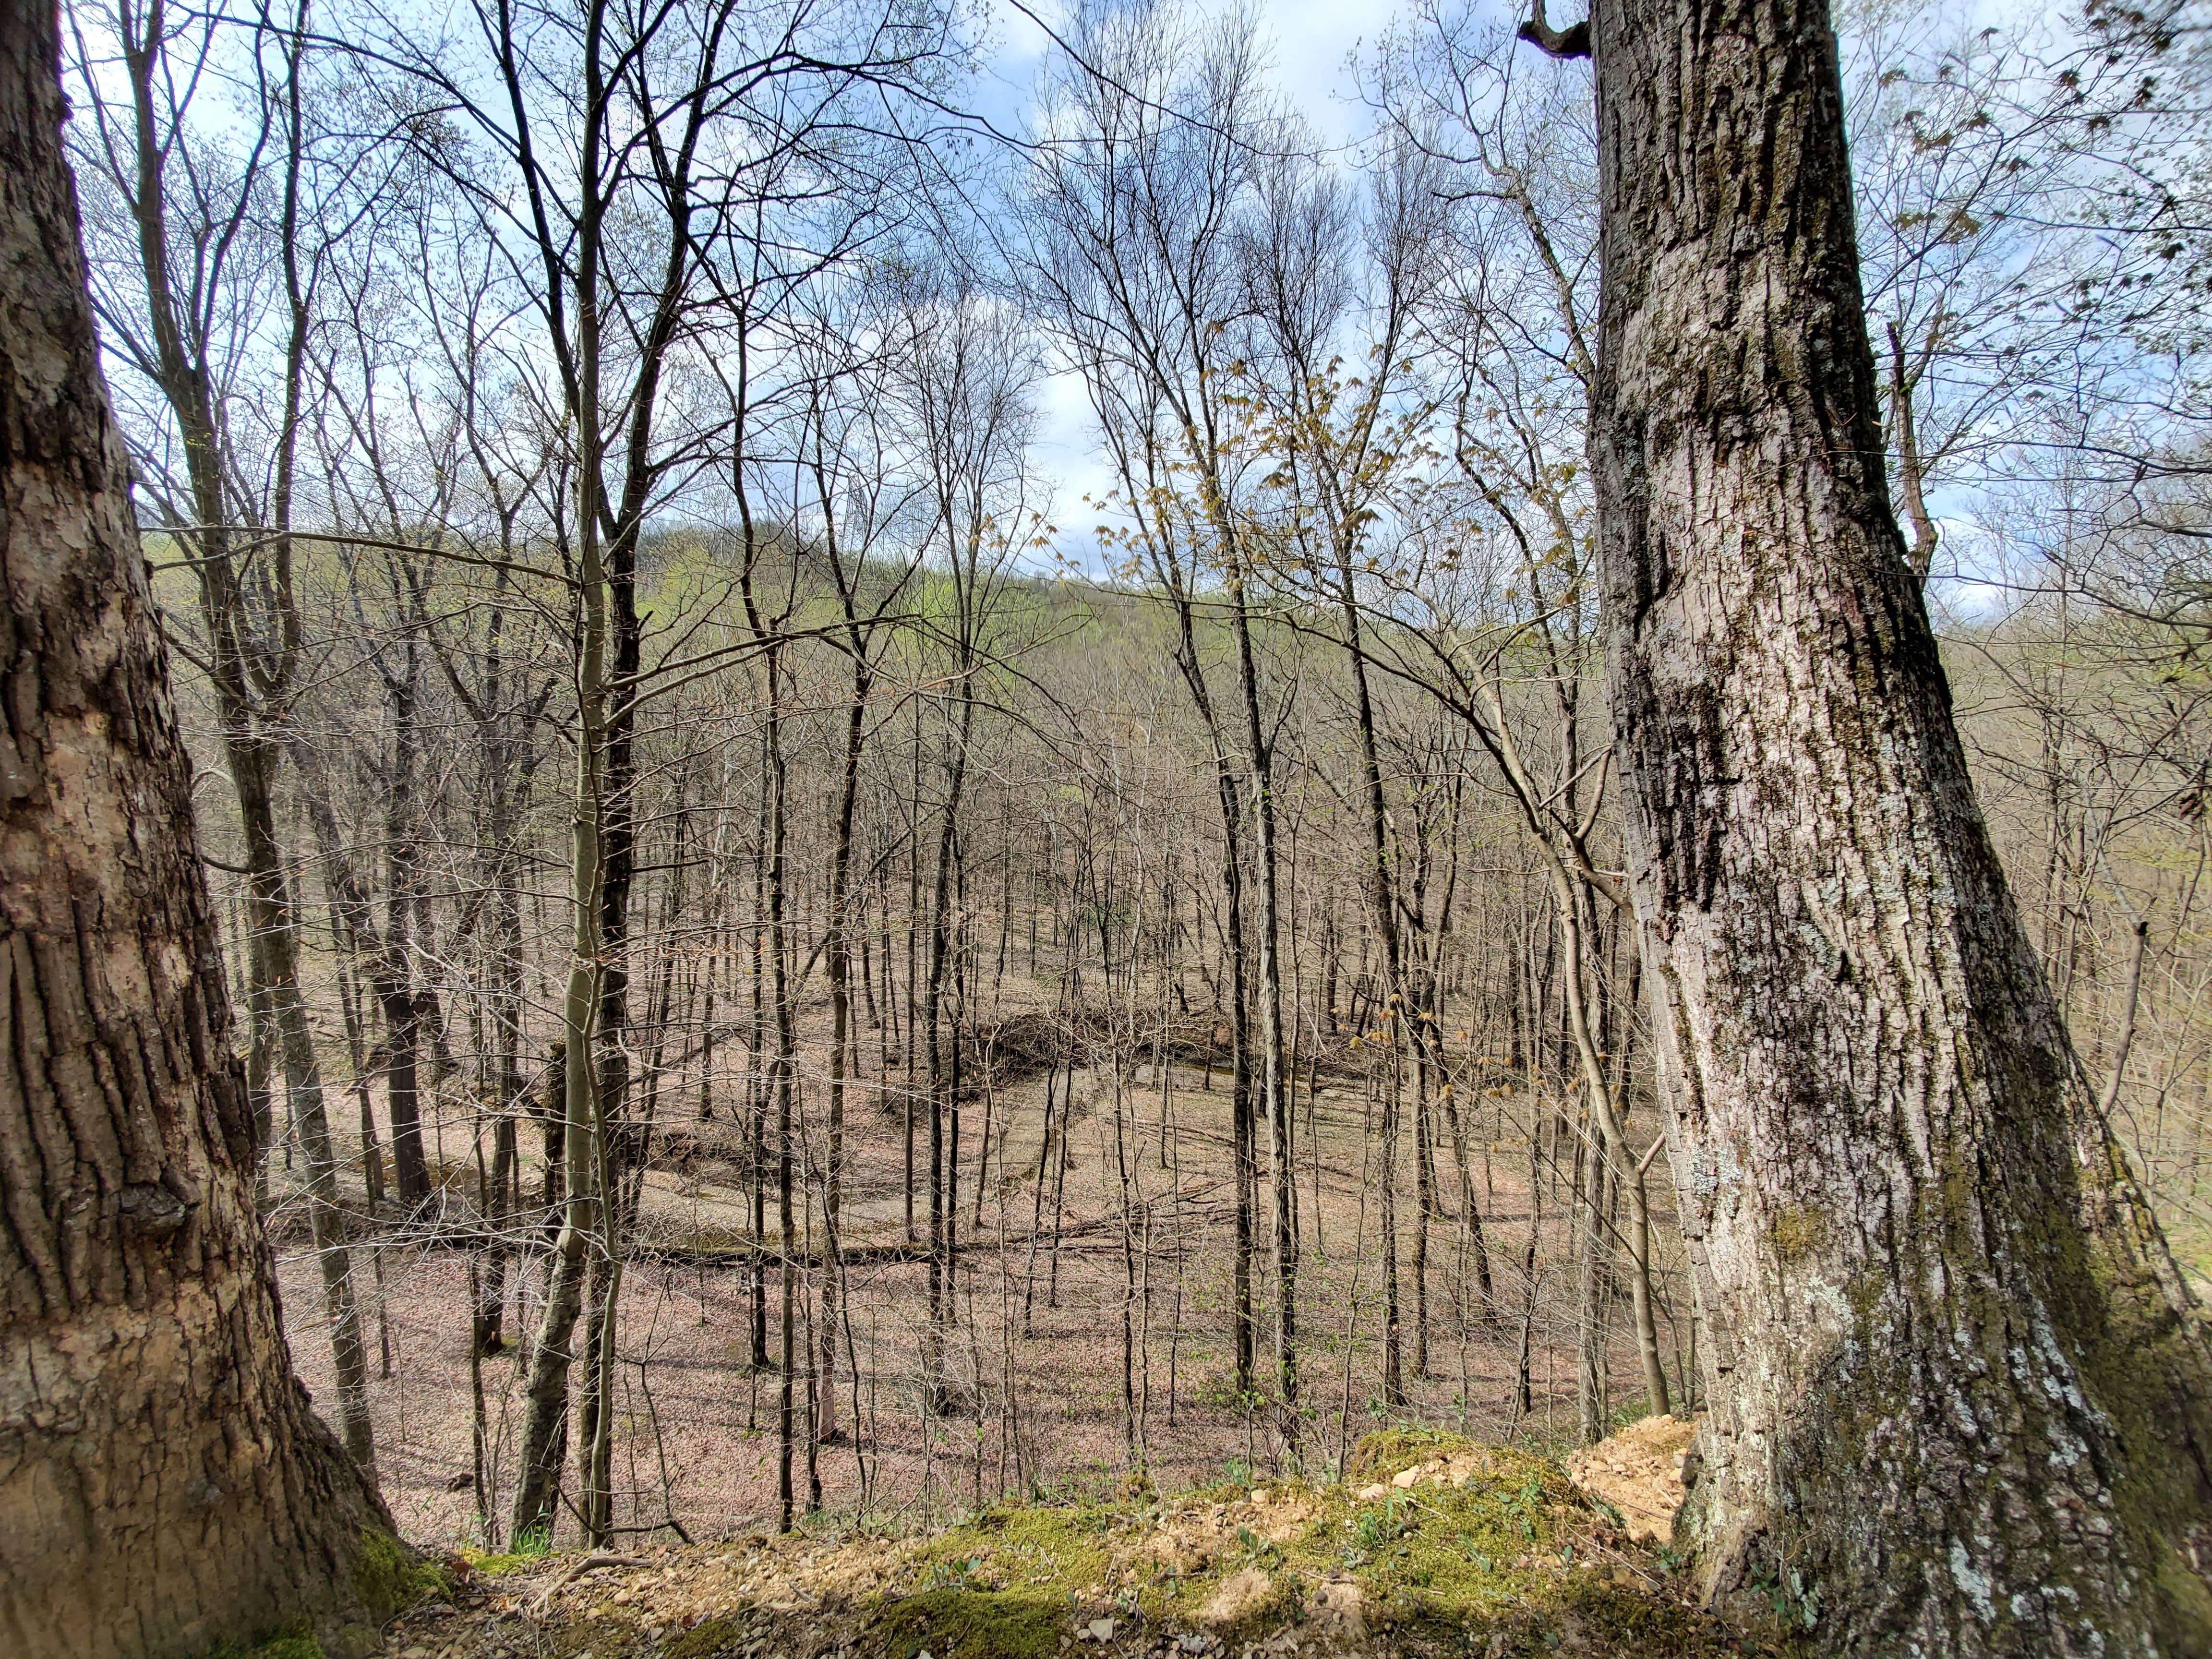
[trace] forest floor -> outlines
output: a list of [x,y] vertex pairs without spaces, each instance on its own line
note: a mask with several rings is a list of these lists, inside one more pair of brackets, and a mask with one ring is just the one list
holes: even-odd
[[[1047,1080],[1035,1073],[997,1089],[988,1104],[988,1164],[978,1172],[986,1106],[967,1103],[960,1157],[958,1262],[935,1401],[921,1385],[930,1333],[926,1269],[905,1242],[903,1078],[875,1064],[849,1095],[842,1242],[847,1254],[832,1419],[815,1465],[823,1511],[854,1525],[910,1533],[1002,1501],[1106,1501],[1134,1469],[1170,1492],[1307,1468],[1340,1475],[1353,1444],[1378,1427],[1431,1427],[1555,1452],[1575,1441],[1578,1297],[1571,1134],[1528,1142],[1532,1118],[1554,1122],[1538,1097],[1498,1091],[1464,1109],[1472,1218],[1452,1146],[1436,1144],[1425,1267],[1410,1109],[1398,1158],[1395,1213],[1401,1397],[1389,1398],[1377,1085],[1342,1073],[1300,1094],[1302,1454],[1294,1459],[1235,1388],[1231,1330],[1234,1195],[1225,1076],[1193,1066],[1077,1069],[1062,1170],[1040,1169]],[[728,1103],[702,1121],[691,1084],[664,1098],[620,1307],[615,1514],[623,1540],[726,1540],[745,1535],[775,1515],[781,1317],[774,1260],[755,1303],[743,1115]],[[370,1399],[383,1492],[404,1535],[436,1548],[500,1547],[520,1416],[520,1335],[534,1328],[542,1270],[534,1263],[507,1276],[509,1351],[471,1366],[467,1316],[475,1175],[458,1113],[433,1139],[447,1222],[392,1227],[355,1255],[371,1342]],[[295,1204],[275,1223],[295,1364],[318,1399],[331,1388],[318,1278]],[[1608,1426],[1644,1411],[1622,1283],[1611,1295]],[[816,1343],[822,1273],[799,1272],[793,1316],[802,1356]],[[799,1194],[802,1249],[819,1241],[818,1172]],[[799,1108],[811,1142],[820,1141],[820,1082],[809,1079]],[[1255,1293],[1265,1307],[1268,1280],[1262,1193]],[[525,1125],[525,1194],[538,1186],[535,1125]],[[769,1365],[752,1363],[755,1306],[765,1313]],[[1492,1294],[1481,1295],[1471,1218],[1486,1243]],[[1688,1333],[1670,1321],[1661,1333],[1674,1371]],[[1269,1381],[1272,1322],[1261,1322],[1257,1374]],[[1662,1273],[1662,1310],[1685,1306],[1682,1285]],[[1525,1328],[1529,1404],[1516,1403]],[[809,1485],[802,1448],[794,1479],[804,1509]],[[473,1438],[478,1384],[483,1390],[481,1462]],[[1064,1109],[1071,1081],[1064,1070],[1052,1086]]]
[[763,1530],[708,1546],[659,1545],[625,1553],[453,1557],[453,1596],[404,1614],[386,1633],[395,1659],[1257,1659],[1258,1655],[1596,1655],[1629,1658],[1791,1651],[1774,1632],[1728,1626],[1695,1607],[1673,1555],[1636,1531],[1592,1480],[1632,1471],[1647,1501],[1680,1503],[1656,1472],[1677,1473],[1692,1425],[1659,1417],[1583,1453],[1583,1485],[1552,1458],[1433,1432],[1385,1431],[1362,1440],[1340,1480],[1230,1482],[1166,1496],[1141,1478],[1091,1504],[996,1504],[942,1528],[902,1538],[822,1526],[780,1538]]

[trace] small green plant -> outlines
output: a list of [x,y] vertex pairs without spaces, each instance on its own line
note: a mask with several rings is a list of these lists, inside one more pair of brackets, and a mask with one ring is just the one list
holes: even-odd
[[1411,1502],[1401,1493],[1392,1492],[1379,1509],[1364,1510],[1356,1518],[1354,1534],[1361,1548],[1371,1553],[1412,1533],[1414,1529]]
[[1796,1623],[1810,1631],[1817,1625],[1819,1617],[1819,1595],[1816,1589],[1809,1589],[1798,1570],[1791,1566],[1784,1577],[1777,1577],[1771,1567],[1763,1567],[1753,1580],[1753,1589],[1767,1600],[1778,1621],[1786,1626]]
[[1521,1489],[1505,1498],[1504,1501],[1514,1510],[1527,1537],[1533,1541],[1538,1535],[1538,1524],[1543,1516],[1547,1503],[1547,1495],[1540,1474],[1531,1474]]
[[958,1560],[941,1561],[933,1564],[923,1587],[925,1590],[965,1590],[976,1588],[975,1578],[982,1570],[983,1563],[980,1555]]
[[1274,1544],[1261,1538],[1248,1527],[1240,1525],[1236,1531],[1247,1563],[1271,1572],[1279,1568],[1284,1563],[1283,1553]]
[[1771,1567],[1762,1565],[1753,1576],[1752,1590],[1767,1600],[1776,1618],[1780,1619],[1786,1617],[1786,1597]]
[[1243,1458],[1231,1457],[1224,1462],[1224,1480],[1227,1485],[1237,1487],[1248,1488],[1252,1485],[1252,1473],[1250,1464]]
[[1237,1388],[1233,1374],[1224,1371],[1217,1371],[1208,1375],[1199,1383],[1196,1393],[1199,1402],[1207,1409],[1225,1413],[1241,1413],[1249,1409],[1250,1395]]

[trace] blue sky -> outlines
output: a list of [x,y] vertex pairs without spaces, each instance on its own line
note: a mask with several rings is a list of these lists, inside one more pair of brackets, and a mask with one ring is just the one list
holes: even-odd
[[[1269,44],[1273,79],[1324,142],[1346,148],[1357,143],[1367,128],[1368,114],[1358,100],[1352,63],[1406,14],[1413,0],[1243,0],[1259,19],[1261,35]],[[1056,542],[1062,556],[1087,565],[1096,551],[1091,532],[1099,515],[1085,505],[1085,495],[1102,495],[1112,489],[1081,382],[1071,374],[1049,379],[1038,391],[1038,428],[1032,454],[1045,511],[1060,532]],[[994,0],[993,54],[986,68],[980,103],[994,119],[1018,126],[1051,43],[1042,26],[1006,0]],[[2035,14],[2035,0],[1950,0],[1960,18],[2001,24]],[[1996,598],[1964,574],[1942,582],[1945,602],[1969,611],[1987,609]],[[1062,14],[1061,0],[1024,0],[1037,18],[1054,24]],[[1487,9],[1521,11],[1526,0],[1476,0]],[[1941,496],[1932,503],[1948,530],[1957,530]],[[1190,0],[1201,11],[1237,0]],[[1579,11],[1573,0],[1553,7],[1555,16]],[[1965,550],[1954,537],[1946,536],[1951,557]],[[1851,0],[1832,0],[1840,12]]]
[[[1273,78],[1324,141],[1340,145],[1355,142],[1365,125],[1347,60],[1389,27],[1403,9],[1395,3],[1362,5],[1352,0],[1257,0],[1253,7],[1270,46]],[[1092,515],[1083,505],[1083,496],[1109,489],[1109,476],[1097,457],[1094,427],[1081,385],[1072,374],[1054,377],[1041,389],[1035,465],[1051,493],[1048,515],[1061,529],[1060,546],[1079,559],[1089,554]],[[1000,0],[994,27],[997,51],[986,72],[985,105],[1014,117],[1026,106],[1049,42],[1039,23]],[[1031,10],[1049,24],[1062,15],[1059,0],[1029,0]]]

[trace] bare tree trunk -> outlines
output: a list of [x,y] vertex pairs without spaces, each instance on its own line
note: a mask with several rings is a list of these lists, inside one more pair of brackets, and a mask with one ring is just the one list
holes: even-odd
[[419,1206],[428,1200],[433,1184],[422,1142],[420,1105],[420,1026],[410,945],[410,918],[416,902],[417,861],[411,828],[404,816],[413,805],[416,782],[417,699],[411,662],[404,677],[387,676],[392,718],[393,749],[386,792],[386,892],[385,917],[379,949],[373,963],[372,986],[384,1016],[387,1110],[398,1198],[403,1206]]
[[[959,1030],[957,1020],[951,1030],[950,1054],[941,1039],[956,908],[952,886],[958,843],[958,830],[975,703],[973,684],[963,660],[959,722],[950,736],[945,766],[945,788],[933,875],[929,938],[921,1020],[927,1048],[929,1124],[928,1294],[929,1349],[924,1386],[937,1398],[936,1410],[945,1410],[942,1332],[952,1317],[953,1229],[957,1222],[957,1201],[951,1184],[957,1182],[957,1085]],[[949,1125],[955,1138],[948,1152],[946,1133]]]
[[1428,1095],[1428,1072],[1425,1048],[1416,1031],[1413,1055],[1415,1071],[1414,1148],[1416,1161],[1416,1230],[1412,1262],[1415,1315],[1413,1370],[1416,1379],[1425,1379],[1430,1373],[1430,1313],[1428,1299],[1428,1265],[1431,1220],[1437,1208],[1432,1128]]
[[750,1023],[748,1042],[748,1100],[750,1217],[752,1246],[749,1304],[750,1362],[756,1374],[767,1369],[769,1362],[767,1342],[767,1116],[770,1087],[763,1063],[765,1040],[767,953],[769,934],[760,919],[766,916],[771,791],[769,781],[769,729],[763,726],[763,778],[757,799],[752,856],[754,927],[750,960]]
[[[1225,913],[1223,952],[1229,982],[1231,1054],[1231,1152],[1235,1177],[1231,1310],[1237,1390],[1241,1397],[1254,1393],[1256,1350],[1253,1290],[1257,1170],[1253,1118],[1250,965],[1245,911],[1244,819],[1230,747],[1221,730],[1196,645],[1193,602],[1177,580],[1168,584],[1176,615],[1178,665],[1207,732],[1222,828],[1222,878]],[[1211,1089],[1213,1042],[1208,1033],[1205,1085]],[[1203,933],[1198,937],[1202,965]]]
[[1636,907],[1652,981],[1676,1186],[1706,1335],[1707,1462],[1682,1522],[1710,1592],[1767,1583],[1832,1651],[1977,1655],[2212,1650],[2212,1601],[2174,1541],[2205,1516],[2212,1395],[2199,1323],[2085,1090],[1978,813],[1926,614],[1889,506],[1873,362],[1860,295],[1836,44],[1821,1],[1636,0],[1595,12],[1603,252],[1601,360],[1592,422],[1609,676]]
[[817,1438],[827,1443],[836,1439],[834,1394],[839,1291],[842,1282],[840,1229],[844,1151],[843,1142],[848,1046],[853,1040],[851,862],[861,756],[866,733],[866,717],[872,677],[863,646],[855,657],[852,705],[848,711],[834,834],[829,935],[824,945],[832,1004],[832,1030],[830,1060],[828,1143],[824,1174],[823,1210],[825,1250],[820,1328]]
[[767,859],[767,930],[776,1049],[771,1079],[776,1109],[776,1164],[780,1248],[779,1305],[780,1310],[778,1482],[779,1530],[791,1531],[794,1515],[793,1458],[794,1455],[797,1283],[793,1130],[796,1037],[787,933],[787,769],[781,740],[781,660],[778,651],[769,650],[766,664],[769,686],[768,721],[769,768],[764,783],[770,799]]
[[1610,1238],[1606,1211],[1610,1194],[1609,1164],[1601,1151],[1595,1122],[1589,1139],[1589,1181],[1583,1203],[1577,1315],[1577,1401],[1580,1436],[1586,1445],[1603,1440],[1609,1429],[1607,1407],[1607,1385]]
[[586,184],[574,267],[577,374],[576,570],[577,617],[573,663],[577,702],[574,780],[570,825],[571,951],[562,994],[562,1212],[527,1382],[512,1538],[549,1537],[568,1438],[568,1380],[575,1324],[582,1306],[588,1252],[599,1224],[599,1206],[611,1197],[599,1184],[606,1163],[599,1144],[605,1133],[598,1028],[605,998],[603,922],[605,873],[607,692],[612,588],[601,538],[600,320],[601,157],[608,90],[602,65],[606,13],[597,4],[587,8],[583,53],[585,117],[580,173]]
[[1397,1212],[1398,1152],[1402,1133],[1400,1072],[1401,1061],[1395,1020],[1383,1022],[1388,1045],[1380,1083],[1383,1097],[1376,1178],[1379,1200],[1380,1239],[1384,1300],[1382,1381],[1382,1401],[1392,1409],[1402,1409],[1407,1403],[1402,1370],[1402,1314],[1400,1282]]
[[0,274],[0,546],[9,574],[5,671],[9,736],[0,800],[0,960],[13,1038],[0,1048],[0,1189],[10,1222],[0,1253],[0,1645],[22,1657],[189,1653],[307,1614],[325,1630],[380,1616],[353,1569],[390,1522],[369,1483],[310,1411],[289,1364],[271,1262],[252,1202],[254,1146],[205,884],[192,848],[189,767],[166,691],[166,663],[127,496],[128,465],[100,383],[73,192],[61,155],[57,14],[48,4],[0,5],[0,211],[12,251]]
[[[1290,1093],[1284,1073],[1285,1043],[1283,1028],[1276,808],[1272,754],[1265,728],[1243,569],[1239,563],[1231,569],[1231,617],[1244,721],[1255,845],[1258,915],[1255,925],[1259,1019],[1259,1118],[1268,1128],[1270,1215],[1275,1283],[1275,1360],[1281,1432],[1295,1451],[1298,1431],[1298,1364],[1297,1340],[1298,1244],[1295,1222]],[[1224,546],[1235,547],[1233,539],[1224,532]],[[1222,497],[1215,489],[1216,512]]]

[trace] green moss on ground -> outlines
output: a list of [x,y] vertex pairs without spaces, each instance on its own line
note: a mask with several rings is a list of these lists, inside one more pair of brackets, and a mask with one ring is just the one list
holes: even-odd
[[[1356,1585],[1360,1619],[1370,1633],[1457,1644],[1503,1637],[1500,1652],[1550,1650],[1564,1643],[1595,1650],[1691,1655],[1741,1650],[1741,1635],[1729,1636],[1686,1601],[1685,1586],[1578,1492],[1556,1462],[1427,1431],[1392,1430],[1368,1437],[1350,1465],[1370,1482],[1454,1454],[1475,1459],[1478,1471],[1462,1486],[1421,1484],[1362,1502],[1353,1486],[1265,1482],[1271,1503],[1248,1508],[1245,1487],[1220,1488],[1165,1502],[1146,1491],[1108,1504],[994,1509],[935,1536],[912,1555],[903,1596],[877,1626],[890,1659],[908,1659],[924,1648],[936,1659],[1028,1659],[1057,1651],[1061,1638],[1094,1616],[1176,1630],[1210,1628],[1232,1645],[1305,1618],[1324,1584]],[[1201,1540],[1204,1565],[1178,1570],[1176,1542],[1186,1535]],[[1247,1574],[1224,1603],[1223,1585]]]
[[544,1548],[508,1553],[494,1553],[465,1547],[458,1552],[474,1574],[480,1577],[496,1577],[533,1569],[544,1563],[550,1552]]
[[[445,1571],[382,1529],[365,1528],[352,1570],[352,1584],[362,1608],[378,1623],[431,1598],[452,1600],[452,1583]],[[199,1659],[329,1659],[312,1620],[303,1616],[258,1633],[244,1644],[225,1640],[204,1650]],[[335,1651],[341,1654],[363,1648],[374,1650],[376,1633],[364,1626],[348,1626],[334,1632]]]
[[364,1528],[352,1576],[355,1587],[364,1606],[380,1621],[428,1599],[451,1599],[452,1583],[444,1569],[417,1554],[392,1535],[376,1528]]
[[[728,1659],[833,1648],[867,1659],[1077,1659],[1151,1645],[1166,1633],[1206,1632],[1194,1650],[1220,1659],[1261,1642],[1310,1651],[1511,1656],[1566,1653],[1618,1659],[1702,1659],[1723,1653],[1789,1654],[1787,1643],[1725,1627],[1690,1604],[1689,1588],[1661,1553],[1630,1541],[1614,1517],[1582,1497],[1554,1459],[1425,1431],[1392,1431],[1364,1442],[1346,1484],[1273,1480],[1161,1497],[1146,1481],[1123,1482],[1090,1503],[1001,1505],[905,1544],[858,1540],[842,1551],[801,1540],[653,1554],[653,1568],[629,1583],[603,1583],[587,1613],[541,1627],[544,1659]],[[1424,1477],[1401,1489],[1389,1477],[1417,1467]],[[1462,1484],[1431,1480],[1438,1466]]]
[[674,1639],[662,1649],[663,1659],[710,1659],[742,1641],[742,1626],[738,1620],[725,1617],[708,1620]]
[[[453,1583],[445,1570],[381,1528],[364,1528],[349,1576],[359,1606],[345,1613],[365,1612],[374,1624],[382,1624],[398,1613],[430,1599],[453,1600]],[[325,1626],[333,1644],[327,1651],[312,1619],[303,1615],[257,1633],[247,1642],[220,1641],[204,1650],[198,1659],[324,1659],[374,1651],[379,1644],[377,1632],[370,1626],[356,1623]]]
[[205,1650],[201,1659],[325,1659],[325,1653],[310,1621],[303,1618],[261,1634],[246,1646],[228,1642],[218,1643]]
[[925,1650],[935,1659],[1053,1659],[1069,1628],[1070,1611],[1065,1603],[1031,1591],[985,1591],[942,1588],[902,1597],[888,1607],[873,1632],[877,1645],[891,1659],[909,1659]]

